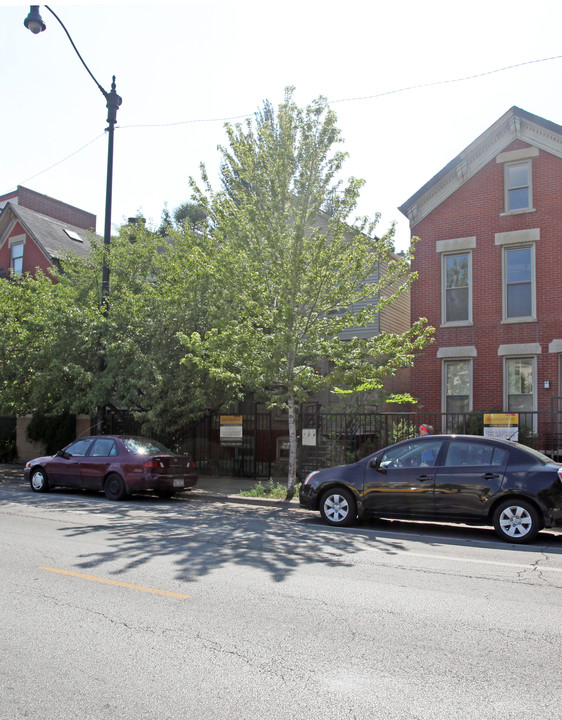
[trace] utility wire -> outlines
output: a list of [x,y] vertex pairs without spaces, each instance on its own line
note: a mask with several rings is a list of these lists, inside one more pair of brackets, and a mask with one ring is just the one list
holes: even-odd
[[101,134],[78,149],[67,156],[48,167],[42,170],[22,181],[20,184],[24,184],[33,179],[64,162],[80,152],[104,136],[104,134]]
[[[423,83],[404,87],[366,96],[343,98],[329,101],[329,104],[375,99],[386,96],[434,86],[463,82],[503,72],[525,66],[555,60],[562,59],[562,55],[528,61],[500,68],[495,69],[464,77]],[[188,124],[202,123],[225,122],[251,117],[255,114],[253,112],[242,115],[218,118],[198,119],[156,124],[122,125],[120,129],[126,129],[144,127],[167,127]]]
[[[562,59],[562,55],[527,61],[459,78],[429,82],[386,91],[371,95],[337,99],[328,102],[330,104],[368,100],[425,88],[448,84],[463,82],[495,74],[530,65]],[[254,112],[241,115],[218,118],[197,119],[165,123],[130,125],[117,125],[116,129],[148,128],[153,127],[157,128],[200,123],[228,122],[252,117]],[[99,135],[85,145],[59,161],[23,181],[25,183],[35,178],[69,159],[102,137],[104,135]]]

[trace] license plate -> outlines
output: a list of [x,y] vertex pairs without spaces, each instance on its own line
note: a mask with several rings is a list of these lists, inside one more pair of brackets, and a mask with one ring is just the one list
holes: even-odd
[[180,478],[175,478],[173,482],[173,486],[176,487],[184,487],[184,480]]

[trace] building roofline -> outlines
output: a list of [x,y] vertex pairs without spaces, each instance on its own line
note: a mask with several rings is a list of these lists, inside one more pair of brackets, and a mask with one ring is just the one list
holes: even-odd
[[[454,158],[398,208],[412,223],[412,215],[411,210],[421,198],[427,194],[457,168],[461,166],[471,157],[476,155],[478,150],[486,143],[499,134],[506,127],[511,127],[516,119],[541,128],[552,134],[557,135],[562,139],[562,126],[526,111],[514,105],[502,116]],[[464,171],[459,173],[462,183],[472,175]],[[514,128],[512,135],[509,139],[509,143],[518,136]],[[523,141],[530,142],[527,138],[522,137]]]

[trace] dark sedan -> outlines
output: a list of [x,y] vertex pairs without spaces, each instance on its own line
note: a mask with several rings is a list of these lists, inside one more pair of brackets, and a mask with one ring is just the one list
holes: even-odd
[[453,522],[478,525],[493,525],[498,536],[510,542],[521,543],[531,541],[543,527],[562,527],[562,465],[539,452],[515,442],[478,436],[456,435],[441,435],[415,438],[395,444],[353,464],[319,470],[310,473],[300,488],[300,506],[319,511],[323,519],[333,526],[349,526],[359,517],[379,517]]
[[35,458],[27,463],[24,470],[24,476],[34,492],[46,492],[55,486],[102,490],[109,500],[119,500],[132,493],[151,491],[164,498],[170,498],[177,492],[191,489],[196,483],[198,478],[193,460],[187,456],[176,454],[156,441],[145,438],[132,436],[104,436],[84,437],[76,440],[53,456]]

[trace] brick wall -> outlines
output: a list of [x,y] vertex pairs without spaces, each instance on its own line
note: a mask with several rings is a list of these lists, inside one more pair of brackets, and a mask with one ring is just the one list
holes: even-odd
[[91,229],[95,231],[96,225],[96,215],[75,207],[63,202],[20,186],[19,185],[17,193],[17,203],[20,205],[29,209],[77,227],[87,230]]
[[[412,373],[412,391],[427,411],[441,411],[441,361],[437,356],[438,347],[475,346],[478,354],[473,360],[473,409],[503,408],[503,358],[497,355],[499,346],[505,344],[540,343],[541,354],[537,356],[537,394],[539,410],[551,410],[551,397],[558,395],[558,358],[556,353],[549,353],[549,342],[562,338],[562,323],[559,310],[562,300],[562,289],[557,270],[562,229],[562,159],[541,150],[532,160],[533,205],[536,211],[504,216],[504,165],[492,160],[412,229],[412,234],[420,237],[412,269],[420,274],[412,289],[412,320],[424,315],[436,329],[435,342],[416,363]],[[540,228],[540,238],[536,243],[536,304],[537,322],[502,324],[502,247],[495,244],[495,233]],[[472,251],[472,306],[473,322],[471,326],[441,328],[441,253],[436,252],[436,241],[476,236],[476,246]],[[505,151],[530,147],[527,143],[516,139]],[[543,389],[544,380],[550,380],[550,389]]]

